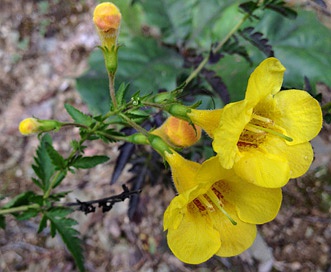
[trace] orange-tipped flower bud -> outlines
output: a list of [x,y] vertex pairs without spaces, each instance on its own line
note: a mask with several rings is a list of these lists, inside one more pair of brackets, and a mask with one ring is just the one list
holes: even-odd
[[36,133],[45,132],[58,129],[61,127],[61,123],[57,121],[53,120],[41,120],[34,118],[27,118],[23,120],[22,120],[19,125],[19,130],[22,135],[28,135]]
[[93,16],[93,20],[95,25],[102,44],[102,46],[106,46],[110,50],[115,45],[116,47],[117,36],[118,36],[121,20],[121,14],[118,8],[112,3],[108,2],[104,2],[96,6]]
[[154,135],[158,135],[165,141],[169,144],[176,147],[181,147],[183,148],[191,146],[199,140],[201,136],[201,128],[197,126],[194,126],[185,121],[172,116],[170,116],[164,123],[163,125],[152,132]]

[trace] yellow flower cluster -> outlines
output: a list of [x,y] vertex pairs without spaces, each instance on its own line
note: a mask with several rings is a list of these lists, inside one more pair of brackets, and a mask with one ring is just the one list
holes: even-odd
[[261,63],[250,76],[244,100],[226,105],[223,109],[210,110],[190,110],[188,114],[193,124],[202,128],[213,140],[213,148],[217,155],[200,164],[185,159],[174,151],[165,151],[163,155],[171,168],[174,183],[179,194],[171,202],[164,215],[164,229],[168,231],[167,238],[170,249],[183,262],[196,264],[206,261],[214,255],[225,257],[237,255],[251,246],[256,236],[256,224],[262,224],[274,219],[280,208],[282,197],[281,189],[290,179],[303,175],[309,168],[313,159],[313,151],[309,141],[318,134],[322,126],[322,113],[318,102],[306,92],[301,90],[292,90],[280,91],[285,69],[277,58],[268,58]]

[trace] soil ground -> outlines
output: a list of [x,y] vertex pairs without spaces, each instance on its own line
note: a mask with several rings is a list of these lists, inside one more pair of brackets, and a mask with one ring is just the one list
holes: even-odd
[[[330,217],[331,167],[330,159],[331,153],[330,130],[324,130],[314,143],[316,158],[311,170],[305,177],[291,181],[284,189],[284,201],[281,211],[274,221],[259,227],[260,236],[253,248],[238,257],[225,259],[214,257],[206,263],[197,266],[185,265],[175,258],[168,249],[162,227],[163,212],[174,195],[173,191],[160,185],[146,187],[141,195],[144,206],[142,223],[138,224],[130,223],[127,216],[128,201],[119,204],[110,212],[106,214],[99,212],[87,215],[77,213],[73,214],[79,222],[78,227],[84,241],[87,271],[269,271],[331,271],[331,221]],[[23,119],[32,115],[45,119],[55,119],[67,121],[68,117],[63,107],[64,103],[69,103],[87,113],[87,108],[82,102],[76,90],[74,78],[82,74],[87,68],[88,53],[99,43],[90,18],[97,1],[89,0],[84,1],[64,0],[38,1],[28,0],[23,1],[1,0],[0,16],[0,112],[1,116],[0,155],[0,174],[1,194],[11,197],[23,191],[36,189],[30,179],[32,174],[31,165],[38,141],[37,137],[22,137],[17,130],[18,123]],[[8,216],[6,230],[0,230],[0,271],[75,271],[74,262],[59,238],[51,239],[47,231],[37,235],[38,224],[37,220],[19,222]],[[105,145],[101,143],[94,143],[85,151],[89,155],[105,153],[111,157],[110,163],[88,171],[80,171],[75,175],[69,175],[63,184],[62,190],[72,190],[71,199],[95,199],[121,192],[121,185],[130,178],[130,173],[124,173],[117,185],[108,185],[118,151],[118,144]],[[64,153],[69,151],[69,140],[77,136],[77,131],[68,130],[53,135],[57,150]],[[331,2],[326,2],[328,6],[324,8],[311,1],[300,1],[305,7],[314,9],[325,24],[331,26],[330,19]],[[321,89],[330,100],[330,90],[321,84]]]

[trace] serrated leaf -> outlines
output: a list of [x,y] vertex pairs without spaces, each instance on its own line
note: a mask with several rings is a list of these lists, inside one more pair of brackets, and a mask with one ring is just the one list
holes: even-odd
[[43,216],[39,224],[39,227],[37,233],[41,233],[47,226],[47,220],[48,220],[47,216],[43,215]]
[[257,2],[252,1],[249,1],[245,2],[239,5],[239,8],[243,10],[245,12],[249,14],[252,14],[258,7],[258,6]]
[[33,209],[29,209],[27,210],[22,212],[18,215],[16,217],[17,220],[22,220],[20,221],[31,219],[29,218],[35,217],[39,214],[39,210]]
[[89,116],[80,111],[74,107],[68,104],[63,105],[69,114],[73,119],[76,123],[81,124],[88,126],[89,126],[93,123],[93,119]]
[[90,157],[81,157],[76,160],[72,165],[73,167],[78,168],[86,169],[95,167],[97,165],[105,162],[109,160],[109,157],[105,156],[92,156]]
[[210,70],[204,69],[202,72],[202,74],[206,80],[210,85],[212,88],[219,96],[222,100],[224,104],[228,104],[230,102],[230,98],[229,93],[226,86],[223,81],[221,77],[217,76],[215,72]]
[[30,198],[36,195],[35,194],[35,193],[31,191],[27,191],[22,193],[18,195],[17,195],[10,201],[8,203],[1,207],[3,209],[13,208],[14,207],[26,205],[30,204]]
[[85,271],[82,244],[81,240],[79,238],[79,232],[72,227],[78,223],[70,218],[66,218],[67,215],[72,212],[70,209],[64,208],[54,208],[44,213],[45,215],[51,223],[51,230],[52,234],[55,232],[59,233],[63,241],[72,255],[75,261],[77,266],[80,271]]
[[125,104],[125,100],[124,98],[129,86],[128,84],[122,83],[117,90],[115,94],[116,96],[116,100],[118,104],[118,106],[121,106],[124,102]]
[[267,1],[265,2],[270,2],[265,5],[265,8],[270,9],[290,19],[295,19],[297,16],[297,12],[287,6],[287,5],[288,4],[283,1],[275,0],[271,0],[273,1]]
[[64,170],[66,167],[65,161],[63,157],[58,153],[50,143],[46,143],[45,147],[46,147],[47,152],[53,164],[54,165],[55,165],[58,170]]
[[253,27],[248,27],[239,32],[241,35],[243,37],[248,41],[254,46],[256,47],[266,55],[266,57],[270,57],[274,56],[274,51],[272,50],[272,46],[268,43],[268,39],[264,38],[262,33],[256,31],[255,32]]
[[47,144],[52,144],[52,140],[49,134],[44,134],[40,141],[40,143],[37,149],[36,153],[36,157],[34,157],[34,163],[32,166],[32,168],[40,180],[34,180],[35,184],[45,191],[47,190],[49,186],[50,180],[55,171],[55,168],[49,155],[48,154],[46,147]]

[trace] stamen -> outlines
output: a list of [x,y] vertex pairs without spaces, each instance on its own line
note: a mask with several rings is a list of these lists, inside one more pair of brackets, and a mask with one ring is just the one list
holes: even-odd
[[260,128],[260,127],[249,123],[249,125],[248,123],[245,127],[246,131],[247,130],[255,133],[262,134],[266,132],[261,129]]
[[228,218],[233,225],[237,225],[237,222],[232,219],[230,215],[226,212],[222,206],[221,206],[219,198],[218,198],[212,190],[209,190],[207,193],[207,194],[210,199],[221,212]]
[[197,199],[210,211],[215,211],[215,210],[212,204],[202,195],[199,195]]
[[263,122],[266,123],[271,124],[274,122],[270,119],[265,117],[259,116],[261,115],[252,114],[252,118]]
[[255,129],[260,132],[256,132],[257,133],[261,133],[261,130],[262,131],[267,132],[274,135],[282,138],[286,140],[287,141],[291,142],[294,140],[290,137],[275,131],[274,130],[259,126],[253,125],[254,124],[249,124],[247,125],[246,125],[245,129],[252,131],[254,131],[251,129]]

